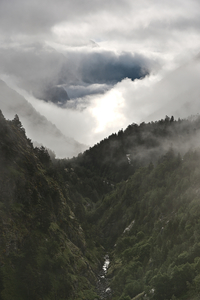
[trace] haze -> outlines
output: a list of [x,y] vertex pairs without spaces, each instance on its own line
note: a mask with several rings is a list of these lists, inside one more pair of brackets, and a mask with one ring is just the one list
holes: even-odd
[[[39,115],[45,117],[48,124],[53,123],[63,136],[73,138],[80,143],[91,146],[110,134],[128,126],[132,123],[146,122],[172,115],[176,118],[198,113],[200,109],[199,99],[200,93],[199,81],[200,75],[200,60],[199,56],[200,42],[200,4],[198,0],[191,1],[185,0],[166,0],[162,1],[150,0],[137,1],[129,0],[105,1],[83,0],[67,1],[59,0],[37,1],[13,0],[7,1],[1,0],[0,5],[0,78],[11,88],[24,97]],[[35,140],[40,132],[39,143],[46,132],[35,128],[33,122],[26,122],[34,119],[36,115],[30,112],[26,114],[23,105],[19,105],[14,96],[8,102],[0,98],[0,107],[7,118],[13,118],[15,111],[27,127],[27,135]],[[76,155],[80,148],[68,151],[66,146],[62,153],[55,146],[55,139],[47,138],[43,145],[54,150],[58,157],[62,157]],[[56,88],[62,89],[63,98],[59,92],[52,101],[51,93]]]

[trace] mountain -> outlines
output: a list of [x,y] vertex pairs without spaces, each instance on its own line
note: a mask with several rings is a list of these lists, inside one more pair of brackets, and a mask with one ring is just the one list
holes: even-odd
[[110,254],[111,264],[107,274],[107,279],[112,292],[112,299],[120,300],[141,299],[169,300],[174,299],[198,299],[199,287],[199,247],[200,243],[199,226],[199,181],[200,159],[199,143],[200,123],[199,115],[176,121],[173,116],[154,122],[129,125],[126,129],[108,137],[76,158],[57,161],[56,166],[60,172],[66,167],[68,172],[62,176],[67,182],[72,178],[77,190],[86,199],[90,199],[94,204],[88,214],[88,222],[95,228],[100,238],[100,242]]
[[47,151],[44,147],[34,148],[30,139],[26,138],[25,132],[18,117],[16,117],[11,121],[6,121],[1,112],[0,117],[0,202],[0,234],[1,238],[0,249],[0,299],[68,299],[72,297],[78,299],[94,299],[95,295],[96,273],[99,267],[98,255],[93,254],[91,240],[89,247],[86,236],[87,230],[84,231],[74,212],[74,208],[80,200],[75,195],[71,196],[71,190],[54,169]]
[[26,99],[10,88],[1,80],[0,83],[0,105],[2,110],[6,117],[12,119],[16,113],[17,114],[25,127],[27,135],[33,140],[56,152],[58,157],[71,157],[85,150],[86,146],[79,143],[72,138],[64,136],[61,132],[55,125],[50,122],[43,116],[35,110],[32,106]]
[[5,119],[1,112],[0,117],[0,237],[0,299],[6,300],[11,299],[49,299],[78,300],[82,299],[151,300],[199,299],[200,285],[200,193],[199,185],[200,175],[200,150],[199,145],[200,119],[199,115],[176,121],[173,116],[154,122],[130,125],[124,130],[112,135],[73,159],[51,159],[45,147],[34,147],[30,139],[28,139],[18,115],[11,121]]

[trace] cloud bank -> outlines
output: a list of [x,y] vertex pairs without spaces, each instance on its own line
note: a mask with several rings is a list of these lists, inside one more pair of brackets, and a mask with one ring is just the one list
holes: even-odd
[[[154,62],[142,55],[138,54],[133,54],[125,52],[117,54],[112,51],[108,51],[100,49],[80,49],[75,51],[71,50],[66,50],[63,55],[51,47],[41,44],[27,44],[22,47],[0,48],[1,72],[8,75],[15,80],[20,87],[31,93],[36,97],[44,100],[51,101],[54,95],[55,100],[52,102],[56,102],[56,95],[58,101],[64,98],[55,92],[55,88],[64,87],[67,93],[69,88],[70,98],[77,98],[76,89],[72,87],[79,86],[78,91],[79,97],[92,93],[101,93],[108,89],[125,78],[135,79],[145,77],[152,69],[157,67],[158,63]],[[69,100],[66,95],[63,100]],[[94,86],[96,85],[101,85],[103,86]],[[95,87],[98,89],[95,91]]]

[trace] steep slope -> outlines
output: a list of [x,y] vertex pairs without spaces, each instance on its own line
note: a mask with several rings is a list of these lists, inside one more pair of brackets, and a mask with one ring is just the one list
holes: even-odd
[[154,167],[152,163],[146,167],[140,168],[125,182],[119,183],[114,191],[107,195],[93,215],[93,222],[99,222],[99,232],[102,232],[102,243],[107,247],[111,257],[111,266],[108,275],[113,293],[113,299],[127,300],[139,296],[133,299],[150,299],[159,300],[182,299],[199,299],[200,283],[200,270],[199,266],[200,260],[200,192],[199,188],[200,172],[200,150],[188,151],[183,157],[176,155],[171,148],[158,162]]
[[76,194],[71,200],[70,189],[54,169],[47,151],[43,148],[34,148],[30,140],[26,138],[24,130],[17,116],[11,121],[6,121],[0,112],[0,216],[0,234],[1,238],[0,247],[0,299],[50,299],[94,299],[96,295],[95,290],[96,276],[99,266],[99,261],[92,250],[92,241],[89,248],[81,225],[73,211],[76,205]]
[[[113,299],[119,300],[142,299],[169,300],[174,299],[199,299],[198,294],[200,290],[199,279],[200,273],[199,264],[200,254],[199,250],[200,240],[199,223],[200,217],[198,208],[200,203],[199,186],[200,162],[199,139],[199,128],[200,120],[199,116],[193,116],[186,120],[174,121],[173,117],[147,124],[131,125],[127,129],[109,137],[77,158],[64,162],[67,166],[74,166],[73,172],[77,175],[76,183],[82,193],[96,203],[89,215],[88,219],[101,236],[101,242],[110,254],[111,258],[111,266],[108,273],[113,294]],[[81,188],[81,183],[90,182],[90,195],[86,186]],[[95,191],[98,195],[96,202],[94,197]]]
[[27,134],[32,140],[42,144],[46,147],[51,149],[56,152],[58,157],[71,157],[81,152],[87,147],[79,143],[72,138],[64,136],[58,128],[50,122],[43,116],[38,113],[26,99],[10,88],[0,79],[0,106],[2,111],[6,117],[12,119],[17,113],[26,129]]

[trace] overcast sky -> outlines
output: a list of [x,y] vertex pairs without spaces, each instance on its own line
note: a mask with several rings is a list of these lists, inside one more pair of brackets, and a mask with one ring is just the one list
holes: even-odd
[[[103,0],[0,0],[0,78],[26,98],[33,106],[39,112],[60,129],[62,133],[90,146],[122,128],[126,128],[129,124],[158,119],[172,114],[176,117],[185,117],[190,114],[199,112],[200,108],[198,101],[200,94],[199,80],[200,76],[200,0],[194,0],[114,0],[107,1]],[[46,97],[48,90],[56,86],[63,86],[71,99],[61,106],[41,100]]]

